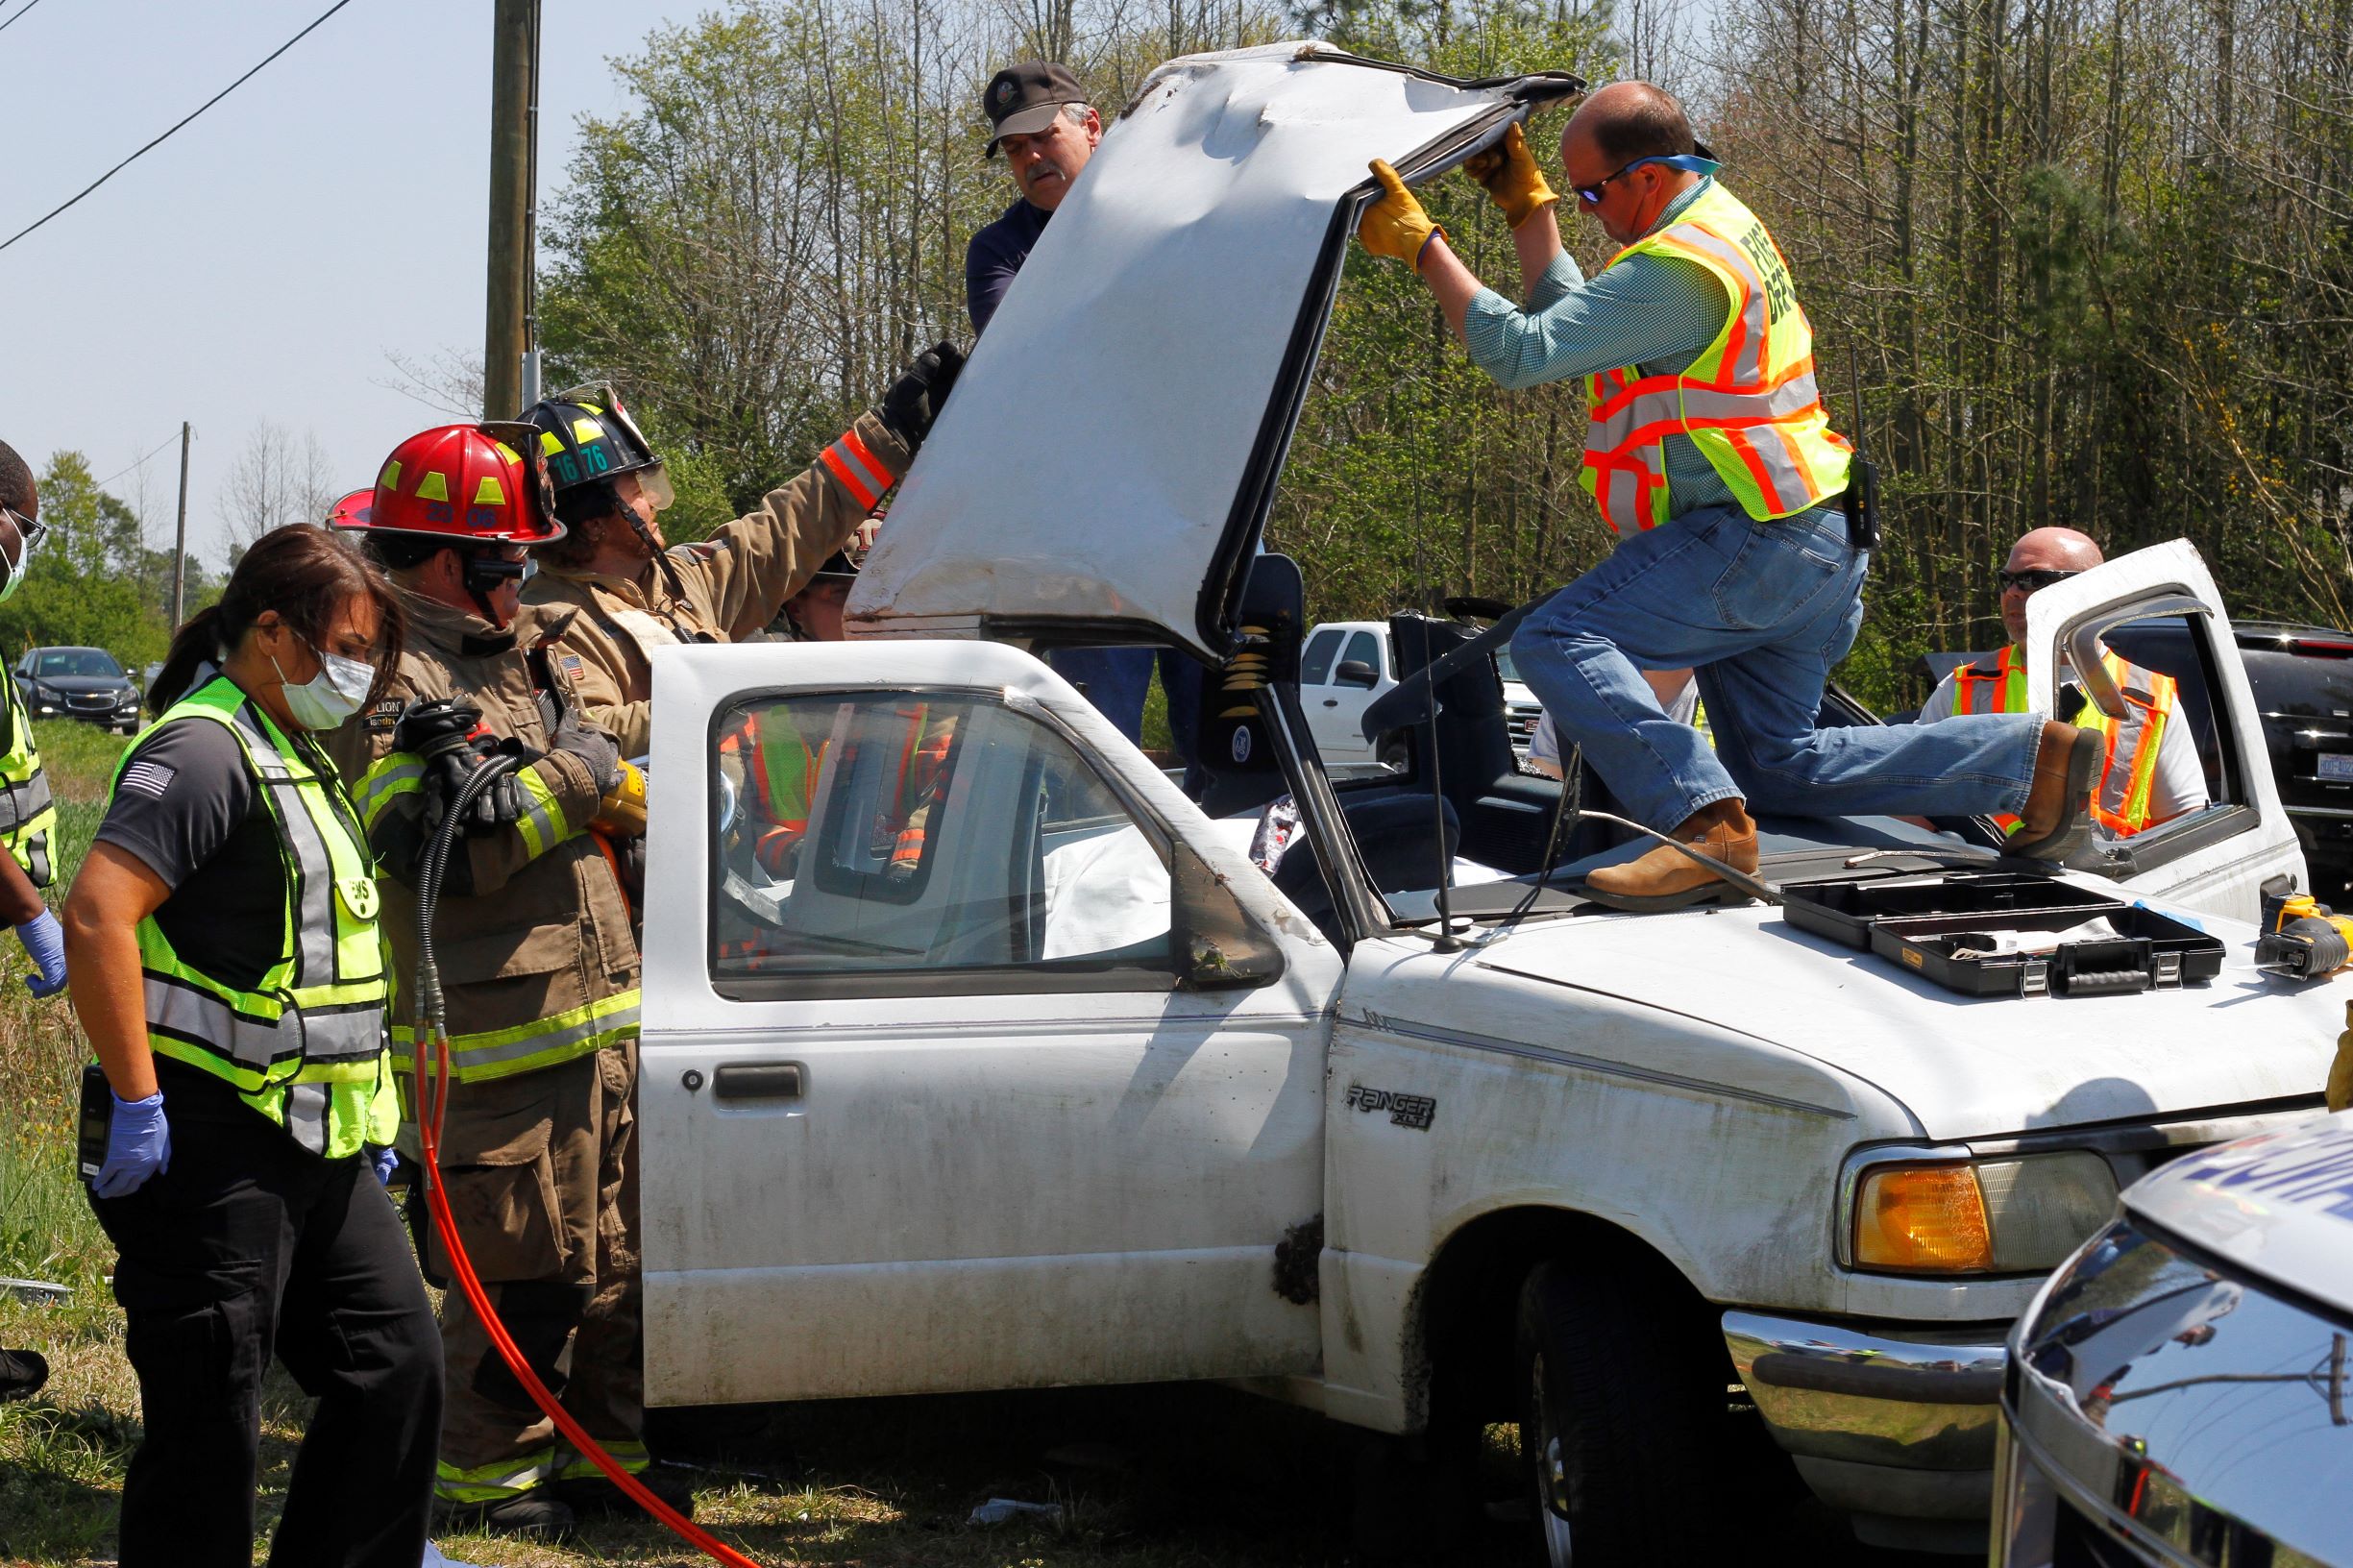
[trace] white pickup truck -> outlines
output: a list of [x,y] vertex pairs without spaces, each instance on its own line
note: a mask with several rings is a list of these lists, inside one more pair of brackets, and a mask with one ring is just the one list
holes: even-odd
[[[1375,155],[1427,180],[1573,84],[1556,76],[1466,85],[1290,44],[1164,66],[1115,124],[977,347],[852,598],[849,644],[664,649],[656,655],[642,1103],[648,1397],[666,1406],[1164,1380],[1232,1380],[1452,1458],[1489,1422],[1519,1422],[1537,1561],[1707,1562],[1752,1489],[1796,1473],[1875,1539],[1983,1547],[2004,1335],[2047,1272],[2107,1219],[2121,1186],[2174,1155],[2310,1112],[2338,1029],[2336,998],[2252,970],[2255,885],[2299,866],[2226,617],[2194,552],[2178,543],[2123,557],[2033,600],[2037,677],[2118,622],[2163,617],[2186,627],[2182,711],[2207,766],[2212,804],[2063,870],[1999,861],[1989,823],[1768,820],[1762,874],[1779,888],[1875,878],[1930,901],[1977,878],[2192,914],[2226,949],[2218,977],[2114,994],[1968,997],[1788,921],[1773,904],[1650,917],[1603,913],[1579,897],[1579,871],[1641,850],[1598,821],[1567,821],[1542,877],[1559,785],[1517,772],[1491,661],[1444,683],[1405,773],[1334,787],[1285,676],[1306,624],[1296,579],[1259,542]],[[1260,718],[1217,736],[1226,821],[1201,811],[1023,645],[1155,641],[1224,660]],[[748,854],[753,804],[729,772],[749,721],[820,759],[794,855]],[[1270,878],[1244,854],[1258,802],[1291,796],[1304,832]],[[1406,674],[1466,632],[1400,617]]]

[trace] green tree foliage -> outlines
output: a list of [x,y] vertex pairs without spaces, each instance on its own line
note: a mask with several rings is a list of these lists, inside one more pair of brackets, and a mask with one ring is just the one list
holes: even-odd
[[2341,370],[2352,342],[2353,12],[2340,2],[2006,0],[1745,0],[1724,12],[1710,125],[1729,180],[1776,230],[1803,289],[1838,423],[1852,429],[1848,355],[1862,362],[1869,437],[1889,474],[1890,541],[1876,567],[1858,664],[1865,687],[1892,693],[1921,648],[1982,648],[1998,639],[1992,576],[2016,535],[2039,525],[2078,527],[2115,552],[2186,535],[2214,569],[2235,616],[2346,622],[2353,542],[2353,388]]
[[[11,659],[28,648],[52,644],[107,648],[131,671],[161,657],[170,635],[171,552],[147,549],[138,516],[118,498],[98,487],[83,453],[67,451],[56,453],[37,480],[40,519],[50,531],[32,560],[24,587],[0,606],[0,650]],[[192,556],[187,563],[187,605],[190,612],[217,596],[218,590]]]
[[[635,396],[681,479],[680,537],[705,529],[807,462],[924,342],[964,333],[961,260],[968,235],[1013,198],[1000,168],[982,159],[977,90],[993,68],[1030,55],[1070,61],[1109,115],[1159,59],[1305,31],[1358,51],[1471,78],[1538,68],[1651,76],[1685,96],[1732,189],[1764,215],[1788,254],[1816,332],[1822,388],[1840,429],[1862,429],[1884,471],[1888,522],[1848,684],[1891,706],[1921,695],[1908,671],[1924,649],[1985,648],[1998,637],[1993,575],[2016,535],[2044,523],[2081,527],[2115,552],[2184,534],[2198,545],[2239,616],[2353,621],[2353,384],[2342,374],[2353,325],[2353,3],[2326,0],[1724,0],[1707,51],[1673,29],[1674,0],[1573,7],[1527,0],[1311,0],[1286,20],[1254,0],[1153,9],[1046,0],[978,13],[933,0],[738,0],[616,61],[630,110],[589,122],[554,219],[542,297],[549,348],[571,375],[612,378]],[[1611,547],[1578,481],[1586,415],[1574,384],[1506,393],[1472,367],[1411,275],[1353,249],[1269,528],[1273,543],[1303,557],[1316,615],[1357,618],[1464,592],[1515,600],[1566,581]],[[1475,186],[1449,175],[1420,192],[1473,269],[1509,295],[1519,282],[1508,238]],[[1561,224],[1587,273],[1608,259],[1599,227],[1564,209]],[[1529,128],[1539,159],[1557,180],[1557,111]]]

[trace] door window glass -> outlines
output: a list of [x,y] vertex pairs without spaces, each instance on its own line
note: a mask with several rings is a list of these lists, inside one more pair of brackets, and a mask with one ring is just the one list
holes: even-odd
[[1384,669],[1377,638],[1370,632],[1359,631],[1350,638],[1342,662],[1360,661],[1365,664],[1379,676]]
[[1055,972],[1084,979],[1142,969],[1174,975],[1168,844],[1158,825],[1139,817],[1054,727],[993,700],[964,695],[865,693],[750,698],[728,708],[714,731],[715,818],[711,972],[720,992],[751,999],[818,994],[883,995],[1008,989],[1007,976],[1023,975],[1019,990],[1054,989]]
[[1326,681],[1339,647],[1345,634],[1337,628],[1328,628],[1314,634],[1303,651],[1301,676],[1302,684],[1320,684]]

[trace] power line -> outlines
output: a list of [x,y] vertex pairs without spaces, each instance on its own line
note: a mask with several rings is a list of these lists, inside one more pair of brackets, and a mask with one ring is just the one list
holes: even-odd
[[103,490],[106,485],[140,467],[180,439],[179,433],[175,432],[148,453],[105,478],[96,481],[92,488]]
[[0,32],[4,32],[9,27],[21,18],[41,2],[41,0],[29,0],[24,6],[5,20],[0,22]]
[[0,243],[2,252],[75,205],[126,167],[181,130],[231,93],[349,4],[352,0],[336,0],[335,4],[267,57],[180,121],[123,159],[67,201]]

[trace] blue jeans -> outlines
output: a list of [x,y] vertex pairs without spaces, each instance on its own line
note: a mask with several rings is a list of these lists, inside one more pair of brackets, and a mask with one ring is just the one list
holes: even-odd
[[[1848,652],[1859,628],[1868,554],[1851,549],[1840,513],[1826,509],[1756,524],[1737,508],[1705,507],[1621,541],[1611,555],[1532,613],[1511,642],[1517,671],[1554,720],[1565,746],[1574,742],[1634,819],[1669,830],[1713,801],[1740,797],[1761,812],[1816,817],[1879,814],[1955,815],[2021,811],[2028,792],[2043,721],[2037,715],[1978,715],[1930,724],[1817,729],[1816,721],[1828,673]],[[1637,671],[1694,667],[1715,743],[1666,717]]]
[[1200,711],[1213,674],[1195,660],[1172,649],[1128,648],[1058,649],[1049,654],[1048,663],[1083,695],[1133,743],[1141,744],[1141,722],[1156,660],[1166,701],[1166,712],[1176,749],[1186,768],[1185,790],[1195,796],[1206,782],[1195,750]]

